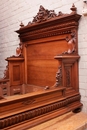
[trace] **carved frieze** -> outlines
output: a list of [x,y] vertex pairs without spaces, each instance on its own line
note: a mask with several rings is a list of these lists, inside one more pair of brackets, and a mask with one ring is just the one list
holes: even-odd
[[31,111],[28,111],[18,114],[5,118],[2,120],[1,118],[0,123],[0,129],[5,129],[3,128],[9,127],[16,124],[20,123],[27,120],[32,119],[36,117],[41,116],[44,114],[48,113],[49,112],[53,112],[51,111],[57,110],[58,112],[58,109],[64,107],[68,105],[66,104],[70,105],[69,104],[74,102],[75,101],[79,101],[80,99],[80,95],[76,95],[76,96],[68,98],[62,101],[53,103],[48,105],[46,105],[42,107],[30,110]]

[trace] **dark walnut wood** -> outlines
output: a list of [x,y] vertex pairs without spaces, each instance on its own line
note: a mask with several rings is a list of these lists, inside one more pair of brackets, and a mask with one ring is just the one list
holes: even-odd
[[[79,19],[82,16],[76,13],[76,7],[73,5],[71,8],[71,14],[65,14],[60,11],[57,15],[54,10],[50,10],[46,9],[41,5],[38,12],[31,22],[29,22],[27,26],[24,26],[22,22],[20,25],[20,29],[16,31],[19,35],[20,41],[19,46],[16,50],[16,55],[6,58],[8,64],[5,71],[4,78],[0,80],[0,129],[7,130],[7,129],[12,130],[25,130],[36,125],[58,116],[59,116],[70,111],[77,112],[81,110],[82,104],[80,101],[79,87],[78,76],[78,62],[80,57],[78,54],[78,31]],[[4,86],[5,84],[5,90]]]

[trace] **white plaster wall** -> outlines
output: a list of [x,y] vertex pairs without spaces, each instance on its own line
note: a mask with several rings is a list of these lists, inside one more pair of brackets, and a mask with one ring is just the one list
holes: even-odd
[[[35,16],[38,11],[40,5],[42,5],[49,10],[54,9],[57,14],[60,10],[61,11],[64,13],[70,13],[70,9],[72,5],[73,2],[77,8],[77,13],[82,14],[82,12],[83,8],[87,8],[87,5],[83,4],[83,0],[0,0],[0,78],[3,77],[3,72],[5,68],[6,64],[5,58],[7,57],[15,54],[15,50],[19,43],[18,35],[13,31],[20,29],[19,28],[19,24],[20,26],[21,20],[26,26],[29,21],[32,21],[33,17],[34,16]],[[82,16],[82,17],[79,24],[78,36],[78,40],[79,54],[81,57],[79,63],[79,84],[81,96],[81,101],[83,104],[83,111],[87,113],[87,16]]]

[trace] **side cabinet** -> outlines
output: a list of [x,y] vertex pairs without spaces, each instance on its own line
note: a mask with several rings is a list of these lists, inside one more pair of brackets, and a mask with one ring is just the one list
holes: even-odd
[[9,67],[9,72],[10,86],[11,87],[10,90],[11,91],[10,94],[12,95],[21,94],[22,93],[22,89],[21,85],[23,84],[24,79],[23,75],[24,77],[24,58],[14,57],[15,58],[11,57],[6,59],[8,61]]

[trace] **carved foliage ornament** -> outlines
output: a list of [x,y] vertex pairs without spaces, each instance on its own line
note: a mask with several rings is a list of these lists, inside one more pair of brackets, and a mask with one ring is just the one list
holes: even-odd
[[[51,10],[45,9],[41,4],[38,12],[36,16],[34,16],[32,22],[31,21],[27,24],[30,25],[34,23],[39,23],[50,19],[53,18],[61,16],[64,16],[68,14],[65,14],[60,11],[59,11],[57,15],[54,10]],[[77,9],[74,4],[73,4],[71,8],[70,8],[72,12],[70,13],[72,14],[76,14],[76,11]],[[21,28],[24,27],[24,24],[21,22],[20,26]]]
[[55,87],[61,86],[62,84],[62,67],[60,66],[59,65],[58,70],[56,73],[56,82],[54,86]]
[[[41,5],[40,6],[39,11],[35,17],[33,19],[32,23],[40,22],[45,21],[52,18],[57,17],[64,15],[66,14],[63,14],[60,10],[57,15],[54,10],[50,10],[46,9]],[[72,13],[76,13],[76,8],[73,3],[71,10],[72,10]],[[30,21],[29,24],[31,23]]]
[[50,10],[46,9],[41,5],[39,9],[39,11],[35,17],[34,18],[32,22],[38,22],[45,21],[46,20],[57,16],[55,12],[53,11],[55,10]]

